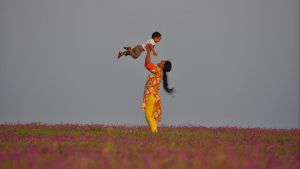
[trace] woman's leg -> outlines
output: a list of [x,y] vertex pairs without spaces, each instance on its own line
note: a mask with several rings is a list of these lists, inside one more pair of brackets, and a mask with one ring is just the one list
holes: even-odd
[[155,119],[154,120],[153,115],[155,100],[155,98],[152,93],[149,97],[148,102],[147,100],[146,112],[145,116],[152,133],[158,132],[157,131],[157,127]]

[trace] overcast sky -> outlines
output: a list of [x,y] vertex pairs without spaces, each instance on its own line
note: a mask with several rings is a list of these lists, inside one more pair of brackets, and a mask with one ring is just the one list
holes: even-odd
[[149,73],[143,66],[145,55],[136,60],[126,57],[117,60],[117,53],[123,46],[140,44],[149,38],[154,31],[159,31],[162,35],[161,43],[156,46],[159,56],[151,58],[155,64],[162,59],[170,59],[174,66],[169,75],[169,85],[176,88],[175,97],[171,97],[161,90],[163,109],[163,117],[160,125],[200,125],[209,127],[218,126],[260,127],[273,128],[299,128],[299,0],[171,0],[167,1],[153,0],[149,1],[129,0],[0,0],[0,123],[28,123],[32,122],[53,123],[87,123],[147,125],[144,115],[140,108],[143,96],[146,77]]

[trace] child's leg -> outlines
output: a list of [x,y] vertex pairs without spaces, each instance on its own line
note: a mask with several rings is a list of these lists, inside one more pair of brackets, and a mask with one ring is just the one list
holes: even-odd
[[122,52],[121,51],[121,55],[125,55],[126,56],[130,55],[133,59],[137,59],[141,54],[144,50],[142,46],[140,45],[138,45],[133,48],[133,49]]
[[131,51],[131,46],[126,46],[128,47],[122,47],[127,51]]
[[118,55],[118,59],[122,57],[123,55],[128,56],[129,55],[133,57],[135,60],[136,55],[135,57],[135,53],[134,53],[130,50],[131,51],[128,50],[123,52],[119,51]]
[[152,115],[153,113],[155,101],[155,98],[152,93],[149,97],[148,102],[147,100],[146,115],[145,113],[146,119],[147,121],[152,133],[156,133],[157,131],[157,127],[156,122]]

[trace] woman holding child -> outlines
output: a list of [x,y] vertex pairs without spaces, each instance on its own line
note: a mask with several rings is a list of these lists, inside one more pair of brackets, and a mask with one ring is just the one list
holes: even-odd
[[154,56],[158,55],[154,48],[155,45],[160,42],[161,38],[161,34],[158,32],[154,32],[151,39],[147,40],[144,44],[136,45],[132,50],[130,46],[123,49],[127,50],[123,52],[119,51],[118,55],[118,59],[124,56],[130,56],[134,59],[136,59],[140,56],[142,52],[146,51],[145,65],[146,69],[151,72],[147,77],[147,79],[144,90],[144,94],[143,101],[141,107],[144,112],[145,112],[145,116],[152,133],[157,133],[157,126],[156,122],[160,122],[162,117],[162,108],[160,94],[160,84],[163,80],[163,87],[166,92],[170,94],[174,92],[173,88],[170,89],[168,86],[167,72],[171,71],[172,66],[171,62],[167,60],[163,60],[159,62],[156,66],[151,62],[151,58],[150,56],[152,52]]

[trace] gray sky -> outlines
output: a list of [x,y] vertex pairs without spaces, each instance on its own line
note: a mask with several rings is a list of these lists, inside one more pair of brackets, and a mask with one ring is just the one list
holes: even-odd
[[161,125],[185,125],[257,127],[278,128],[299,128],[299,0],[195,0],[191,1],[171,0],[167,1],[113,0],[105,1],[93,0],[0,0],[0,123],[8,122],[77,123],[88,123],[148,125],[140,108],[145,83],[148,72],[143,66],[144,54],[137,60],[126,58],[117,59],[116,55],[122,46],[143,43],[156,30],[162,33],[162,41],[156,48],[160,56],[152,58],[156,64],[160,59],[171,59],[174,68],[169,74],[169,85],[176,88],[175,98],[170,97],[162,89],[163,117]]

